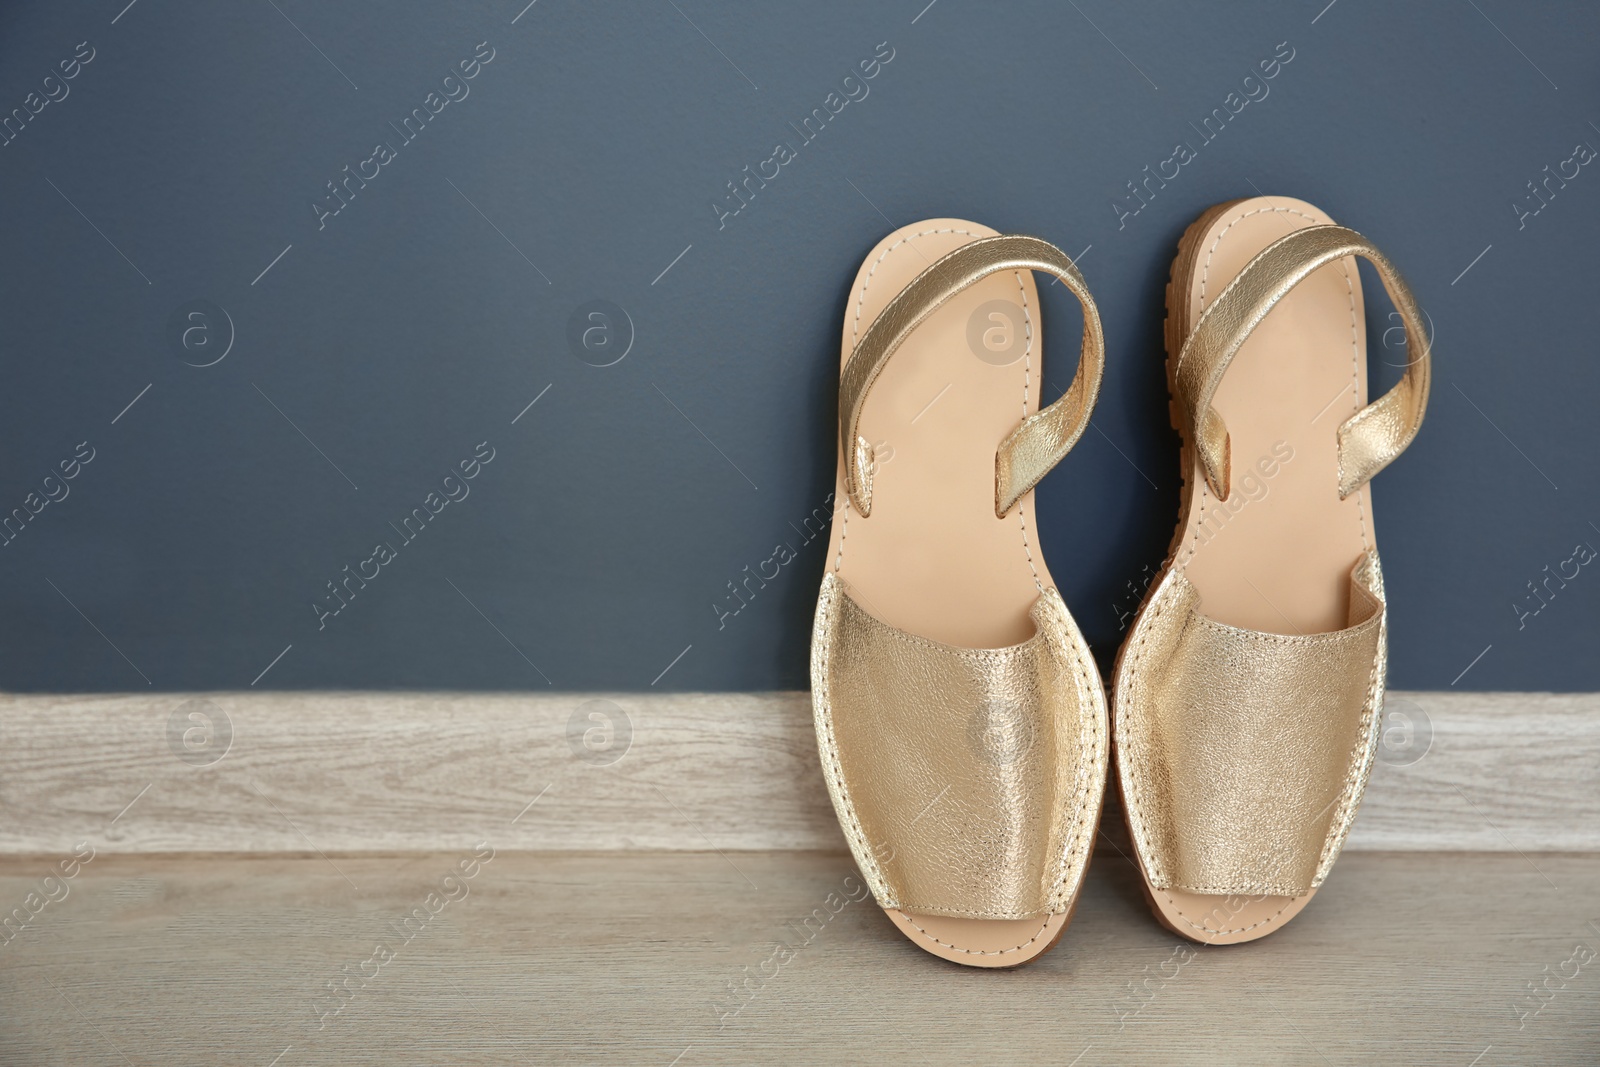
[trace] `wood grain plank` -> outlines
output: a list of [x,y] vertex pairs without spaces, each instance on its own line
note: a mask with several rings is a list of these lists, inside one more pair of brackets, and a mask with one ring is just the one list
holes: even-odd
[[[515,849],[830,849],[843,847],[817,765],[806,694],[560,694],[216,693],[0,696],[0,853],[57,853],[84,839],[102,850],[145,852],[232,851],[299,852],[420,851],[463,848],[487,834]],[[1410,693],[1396,695],[1431,733],[1431,748],[1409,767],[1380,763],[1350,841],[1351,849],[1600,850],[1600,695]]]
[[[425,909],[464,852],[290,858],[97,856],[0,953],[0,1062],[36,1067],[117,1065],[614,1064],[888,1063],[1223,1064],[1593,1065],[1600,1055],[1600,963],[1573,964],[1575,946],[1599,950],[1600,855],[1539,857],[1549,885],[1516,854],[1355,854],[1345,857],[1303,916],[1269,940],[1213,949],[1181,942],[1152,921],[1128,863],[1097,857],[1073,923],[1059,946],[1022,970],[980,974],[934,959],[907,943],[860,893],[847,855],[780,851],[722,856],[712,853],[521,853],[499,850],[432,912]],[[0,859],[0,906],[11,907],[37,887],[46,859]]]

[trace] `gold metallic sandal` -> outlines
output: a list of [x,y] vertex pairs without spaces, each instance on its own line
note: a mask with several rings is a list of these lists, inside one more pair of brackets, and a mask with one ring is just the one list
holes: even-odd
[[[1092,657],[1041,559],[1034,531],[1033,487],[1071,448],[1088,423],[1102,377],[1103,341],[1097,310],[1078,270],[1059,249],[1035,237],[1005,236],[973,223],[943,218],[906,227],[888,236],[866,258],[852,288],[843,328],[839,457],[831,542],[812,637],[812,689],[821,764],[840,824],[876,900],[906,936],[932,954],[970,966],[1005,967],[1029,961],[1061,937],[1081,886],[1105,788],[1109,728],[1102,685]],[[1058,277],[1082,304],[1085,323],[1077,373],[1063,397],[1041,412],[1039,300],[1031,270]]]
[[[1119,786],[1151,905],[1163,925],[1197,942],[1224,944],[1253,940],[1279,929],[1306,905],[1336,860],[1363,793],[1377,744],[1386,667],[1386,609],[1367,481],[1408,447],[1422,422],[1429,388],[1429,342],[1414,298],[1397,271],[1372,243],[1301,200],[1261,197],[1218,205],[1199,219],[1182,238],[1167,295],[1167,361],[1173,420],[1183,440],[1184,489],[1180,522],[1168,562],[1153,585],[1119,654],[1113,696]],[[1403,319],[1411,358],[1398,385],[1368,405],[1363,308],[1355,256],[1370,260]]]

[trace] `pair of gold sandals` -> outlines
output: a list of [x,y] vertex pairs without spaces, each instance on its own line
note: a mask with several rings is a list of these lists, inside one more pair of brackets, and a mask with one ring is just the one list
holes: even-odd
[[[1173,932],[1202,943],[1242,943],[1278,930],[1310,901],[1340,851],[1374,761],[1384,689],[1386,612],[1367,481],[1413,441],[1430,389],[1427,338],[1413,294],[1373,243],[1301,200],[1264,196],[1215,206],[1184,233],[1167,292],[1166,347],[1172,421],[1183,439],[1181,515],[1170,551],[1119,651],[1110,696],[1038,549],[1032,490],[1087,428],[1101,381],[1105,347],[1097,308],[1075,263],[1051,243],[954,219],[929,220],[891,233],[867,256],[853,284],[843,328],[838,479],[831,539],[813,630],[811,670],[816,731],[827,788],[856,861],[884,912],[920,948],[956,963],[997,968],[1031,961],[1062,936],[1085,879],[1113,751],[1135,856],[1154,915]],[[1041,341],[1035,271],[1053,275],[1081,301],[1084,324],[1078,368],[1063,396],[1040,411]],[[1371,261],[1402,318],[1412,356],[1393,390],[1368,404],[1362,290],[1354,256]]]

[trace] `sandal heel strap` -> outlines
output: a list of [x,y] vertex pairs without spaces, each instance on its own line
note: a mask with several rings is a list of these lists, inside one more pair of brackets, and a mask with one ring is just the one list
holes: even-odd
[[1025,418],[998,446],[996,457],[996,517],[1002,517],[1067,454],[1084,431],[1098,395],[1104,362],[1104,338],[1098,311],[1081,274],[1066,253],[1042,239],[1023,235],[1004,235],[978,239],[947,254],[927,268],[893,298],[862,337],[842,371],[839,400],[841,444],[850,503],[857,513],[868,518],[872,510],[873,449],[859,434],[860,416],[870,389],[888,361],[916,327],[961,291],[1000,271],[1038,270],[1056,276],[1078,299],[1083,307],[1084,327],[1077,370],[1065,394],[1050,406]]
[[1397,385],[1344,422],[1338,429],[1340,499],[1348,497],[1400,455],[1416,436],[1425,414],[1431,379],[1430,343],[1415,297],[1395,266],[1367,237],[1339,225],[1319,225],[1299,229],[1274,242],[1251,259],[1204,311],[1180,351],[1174,373],[1176,392],[1190,425],[1207,483],[1218,499],[1227,500],[1230,489],[1230,440],[1226,425],[1212,403],[1223,374],[1252,331],[1291,290],[1320,268],[1348,256],[1359,256],[1372,262],[1402,319],[1408,340],[1416,349]]

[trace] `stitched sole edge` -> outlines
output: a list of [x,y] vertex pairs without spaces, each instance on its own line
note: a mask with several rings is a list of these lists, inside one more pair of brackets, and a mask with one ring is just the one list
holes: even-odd
[[[968,949],[939,940],[917,925],[907,913],[898,908],[883,909],[894,925],[911,944],[957,967],[999,970],[1016,968],[1032,962],[1052,950],[1060,941],[1073,920],[1079,898],[1074,896],[1064,913],[1051,914],[1034,937],[1014,948],[998,950]],[[1053,936],[1048,942],[1039,942],[1039,935],[1043,934],[1050,921],[1059,915],[1062,919]],[[1013,960],[1000,960],[995,958],[1020,952],[1031,950]],[[954,959],[945,952],[955,952],[967,955],[969,959]]]

